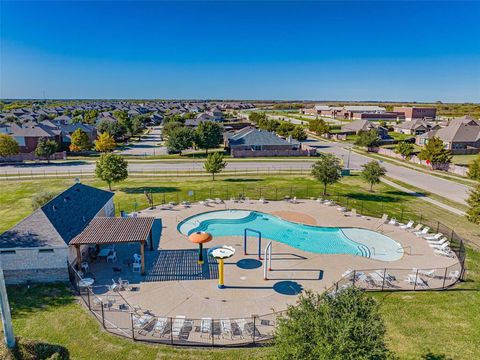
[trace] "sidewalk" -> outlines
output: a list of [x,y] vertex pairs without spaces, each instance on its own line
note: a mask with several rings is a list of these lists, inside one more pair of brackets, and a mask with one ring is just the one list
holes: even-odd
[[386,179],[382,179],[381,181],[388,185],[398,189],[406,193],[408,193],[418,197],[423,200],[453,213],[460,216],[465,216],[465,212],[454,207],[445,204],[441,202],[428,197],[414,191],[408,189],[391,181]]

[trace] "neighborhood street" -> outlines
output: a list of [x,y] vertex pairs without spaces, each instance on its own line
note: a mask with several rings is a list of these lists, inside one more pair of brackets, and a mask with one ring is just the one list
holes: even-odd
[[162,132],[160,127],[155,127],[151,129],[149,134],[142,136],[142,140],[139,142],[133,142],[120,152],[120,154],[125,155],[146,155],[144,156],[153,155],[166,155],[167,151],[166,147],[158,146],[158,144],[162,138]]

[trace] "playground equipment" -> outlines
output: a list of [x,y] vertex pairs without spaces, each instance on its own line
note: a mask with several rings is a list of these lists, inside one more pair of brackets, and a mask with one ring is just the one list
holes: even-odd
[[235,254],[235,250],[232,246],[222,245],[224,246],[220,246],[209,249],[208,254],[210,256],[214,258],[218,261],[219,270],[219,279],[218,288],[221,289],[225,287],[224,284],[224,259],[226,259],[231,257]]
[[198,264],[200,265],[204,263],[203,258],[203,244],[208,242],[212,240],[212,236],[210,233],[197,231],[189,235],[189,240],[193,243],[199,244],[199,253]]
[[244,255],[247,255],[247,232],[249,231],[257,234],[258,236],[258,260],[262,260],[261,253],[261,243],[262,237],[261,232],[253,229],[247,228],[245,228],[244,231]]
[[267,245],[265,249],[265,253],[264,270],[264,280],[268,280],[268,271],[271,271],[272,250],[272,241],[270,241]]

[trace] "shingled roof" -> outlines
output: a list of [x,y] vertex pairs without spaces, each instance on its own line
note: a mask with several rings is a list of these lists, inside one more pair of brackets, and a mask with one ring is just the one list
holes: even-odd
[[85,228],[113,196],[112,192],[106,191],[82,184],[77,183],[63,192],[16,225],[9,230],[0,235],[0,248],[38,247],[47,246],[64,246],[70,242],[73,238],[82,232]]

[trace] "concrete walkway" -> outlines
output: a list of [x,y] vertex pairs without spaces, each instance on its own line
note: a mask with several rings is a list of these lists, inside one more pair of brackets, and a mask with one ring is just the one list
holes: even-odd
[[461,210],[443,203],[439,201],[433,199],[420,193],[413,191],[386,179],[382,179],[381,181],[390,186],[402,191],[403,192],[411,194],[423,200],[424,201],[428,202],[453,213],[457,215],[464,216],[465,216],[465,212]]

